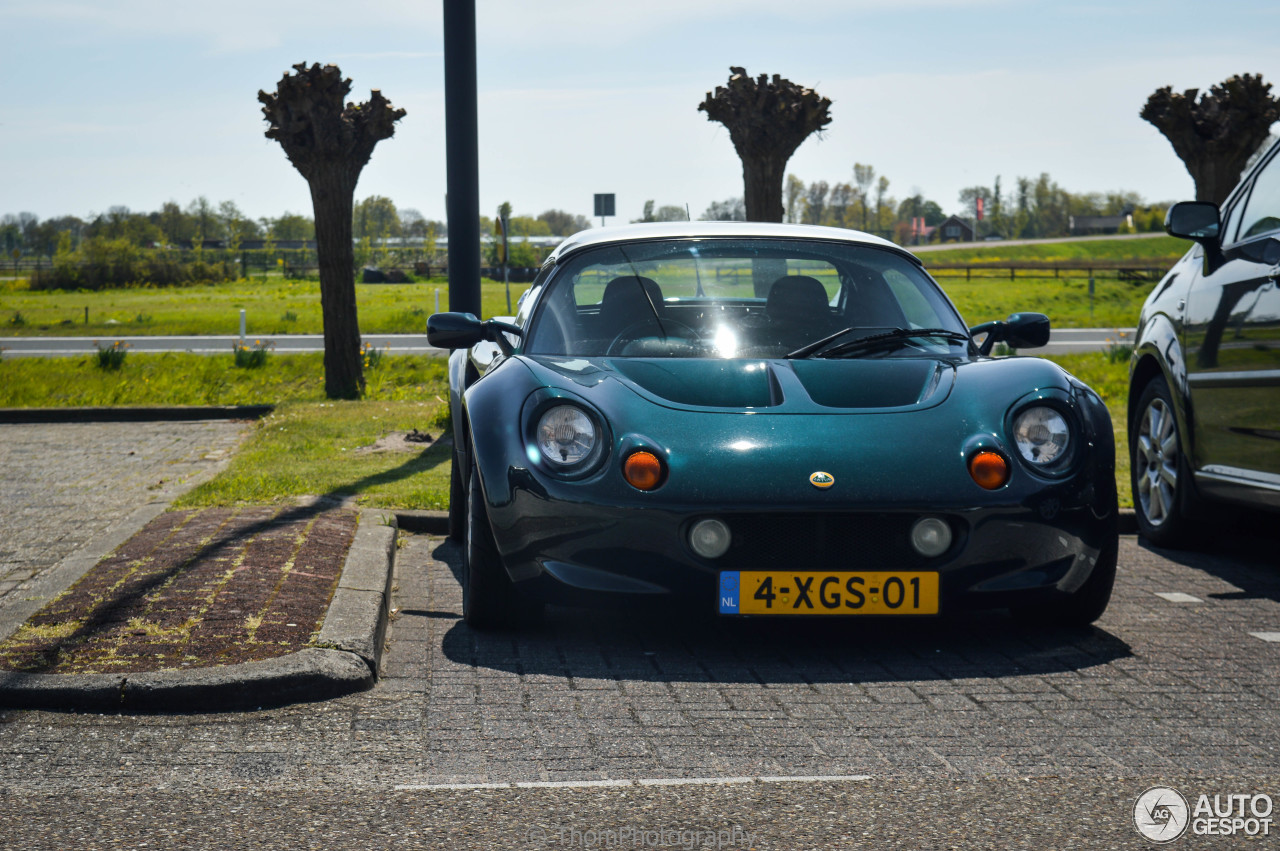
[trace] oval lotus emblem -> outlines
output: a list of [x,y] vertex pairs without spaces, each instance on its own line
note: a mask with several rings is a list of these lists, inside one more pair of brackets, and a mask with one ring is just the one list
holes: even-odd
[[834,477],[829,473],[821,471],[817,471],[810,475],[809,480],[812,485],[820,489],[830,488],[834,483]]

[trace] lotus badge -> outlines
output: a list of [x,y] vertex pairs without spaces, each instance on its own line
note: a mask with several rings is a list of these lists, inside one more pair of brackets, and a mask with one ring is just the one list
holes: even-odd
[[831,487],[834,483],[834,477],[829,473],[821,471],[817,471],[810,475],[809,480],[812,485],[820,489],[826,489]]

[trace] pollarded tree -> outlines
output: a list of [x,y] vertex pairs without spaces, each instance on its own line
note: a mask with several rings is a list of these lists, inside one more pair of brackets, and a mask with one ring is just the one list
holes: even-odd
[[1268,137],[1271,126],[1280,118],[1280,100],[1270,95],[1271,85],[1264,82],[1261,75],[1235,75],[1197,98],[1197,88],[1176,95],[1168,85],[1154,92],[1140,112],[1140,117],[1153,124],[1170,142],[1195,182],[1197,200],[1222,204],[1236,184],[1251,156]]
[[784,211],[782,196],[786,162],[804,140],[830,123],[830,100],[775,74],[771,80],[764,74],[754,79],[748,77],[744,67],[730,67],[731,75],[726,86],[717,86],[697,108],[708,114],[708,119],[725,125],[743,164],[744,198],[747,219],[751,221],[782,222]]
[[325,393],[330,398],[357,398],[364,388],[354,281],[354,255],[352,239],[353,198],[358,178],[378,142],[394,135],[395,124],[406,112],[396,108],[375,89],[367,103],[343,103],[351,88],[351,80],[343,78],[338,66],[300,63],[282,77],[275,93],[258,92],[269,127],[264,135],[279,142],[288,158],[309,184],[314,208],[325,345]]

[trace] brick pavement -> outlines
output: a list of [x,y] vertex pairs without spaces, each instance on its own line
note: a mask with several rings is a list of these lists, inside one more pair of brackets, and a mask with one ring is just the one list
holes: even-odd
[[248,429],[242,421],[147,423],[0,424],[0,600],[66,557],[99,533],[146,503],[170,501],[191,486],[197,477],[208,474],[231,453]]
[[[544,629],[520,635],[476,635],[458,621],[457,548],[436,538],[409,536],[398,554],[395,618],[383,678],[373,691],[326,702],[243,714],[180,716],[87,716],[42,712],[0,712],[0,790],[54,792],[79,788],[183,790],[240,788],[390,790],[399,785],[550,780],[854,774],[885,778],[971,781],[1017,777],[1136,778],[1146,782],[1177,776],[1263,778],[1280,762],[1280,646],[1253,638],[1251,631],[1280,631],[1280,575],[1270,549],[1229,555],[1159,553],[1124,537],[1116,599],[1096,630],[1020,631],[1004,616],[979,615],[939,621],[745,624],[638,613],[617,615],[556,608]],[[1170,603],[1158,592],[1183,592],[1203,602]]]

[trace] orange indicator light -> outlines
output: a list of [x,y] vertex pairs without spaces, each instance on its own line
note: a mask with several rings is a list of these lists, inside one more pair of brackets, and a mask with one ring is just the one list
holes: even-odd
[[650,452],[641,450],[631,453],[625,460],[623,466],[624,478],[634,487],[643,491],[649,491],[659,486],[663,479],[663,466],[658,457]]
[[970,459],[968,466],[972,478],[977,484],[985,489],[994,490],[1003,487],[1009,479],[1009,466],[1005,458],[997,452],[987,450],[979,452]]

